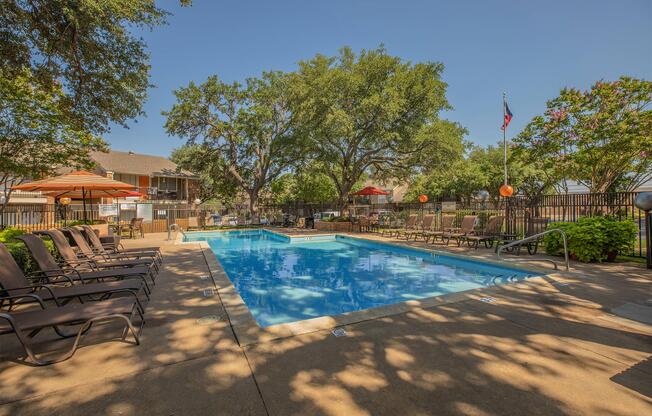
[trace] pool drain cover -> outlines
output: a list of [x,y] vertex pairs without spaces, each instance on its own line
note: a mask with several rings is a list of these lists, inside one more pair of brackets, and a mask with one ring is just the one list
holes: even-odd
[[492,297],[484,297],[480,298],[480,301],[487,303],[492,303],[496,302],[496,299]]
[[332,329],[332,334],[336,337],[342,337],[347,335],[347,333],[345,329],[343,328],[337,328],[333,330]]

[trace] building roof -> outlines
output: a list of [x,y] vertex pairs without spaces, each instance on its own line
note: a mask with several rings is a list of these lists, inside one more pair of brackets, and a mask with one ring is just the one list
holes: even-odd
[[127,152],[110,150],[108,153],[100,152],[92,152],[91,157],[96,163],[101,170],[105,172],[110,171],[116,173],[149,176],[186,177],[193,178],[197,176],[186,170],[179,169],[175,163],[164,157],[149,155],[139,154],[132,152]]

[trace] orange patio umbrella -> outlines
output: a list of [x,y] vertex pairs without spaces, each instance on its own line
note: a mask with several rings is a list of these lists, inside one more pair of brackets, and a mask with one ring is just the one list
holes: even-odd
[[118,181],[86,171],[81,170],[66,174],[23,184],[12,187],[15,190],[31,191],[32,192],[39,191],[58,198],[65,196],[77,197],[81,196],[83,204],[84,220],[87,220],[86,209],[86,198],[92,198],[92,193],[96,191],[96,195],[113,197],[122,196],[127,193],[134,190],[135,186],[130,184]]

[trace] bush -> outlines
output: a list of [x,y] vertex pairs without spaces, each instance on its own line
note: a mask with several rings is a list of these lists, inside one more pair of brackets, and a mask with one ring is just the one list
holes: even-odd
[[76,221],[71,221],[67,222],[66,226],[69,227],[77,226],[82,225],[88,225],[103,224],[107,222],[100,220],[74,220]]
[[350,218],[345,216],[343,217],[331,217],[324,220],[324,221],[329,222],[350,222]]
[[[582,262],[599,262],[613,257],[620,252],[624,252],[633,248],[636,240],[637,230],[636,224],[629,220],[621,221],[608,217],[582,217],[576,222],[559,222],[550,224],[549,229],[557,228],[562,230],[566,233],[569,253]],[[557,233],[551,233],[544,237],[546,252],[551,255],[563,255],[563,241],[561,235]]]
[[[25,233],[25,231],[10,227],[0,231],[0,243],[4,244],[12,255],[21,269],[27,274],[28,274],[39,269],[38,268],[32,259],[30,254],[27,248],[22,241],[15,238]],[[56,258],[58,254],[51,240],[45,238],[45,242],[48,249]]]

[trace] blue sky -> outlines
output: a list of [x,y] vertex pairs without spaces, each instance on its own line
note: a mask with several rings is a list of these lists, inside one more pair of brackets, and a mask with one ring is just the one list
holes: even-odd
[[151,81],[154,86],[144,107],[146,116],[130,122],[128,129],[116,126],[105,137],[113,149],[168,156],[172,149],[181,145],[184,140],[165,134],[162,112],[175,102],[171,91],[193,80],[201,83],[212,73],[227,81],[242,80],[266,70],[294,70],[298,61],[311,58],[318,53],[333,55],[344,45],[356,50],[384,45],[390,53],[411,61],[441,61],[445,66],[443,78],[448,84],[448,98],[454,109],[443,116],[460,123],[469,130],[468,140],[484,145],[497,142],[501,137],[500,127],[502,118],[501,95],[505,90],[514,117],[507,136],[517,134],[531,118],[544,110],[546,100],[554,97],[564,85],[587,89],[597,79],[613,80],[623,74],[652,80],[652,0],[553,0],[541,1],[475,0],[461,1],[357,0],[301,1],[297,0],[237,1],[194,0],[193,7],[181,8],[176,0],[165,0],[158,4],[172,13],[166,25],[142,33],[151,54]]

